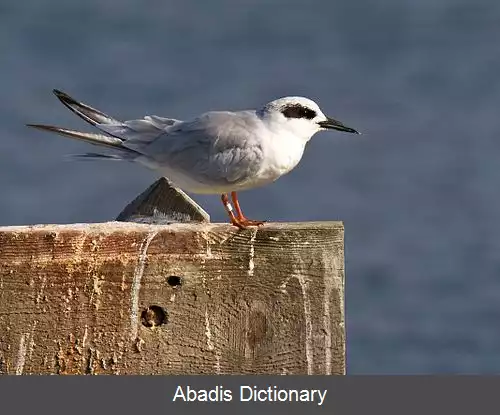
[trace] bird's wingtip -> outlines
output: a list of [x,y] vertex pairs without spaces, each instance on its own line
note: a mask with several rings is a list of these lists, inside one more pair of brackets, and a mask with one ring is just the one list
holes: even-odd
[[65,92],[58,89],[53,89],[53,92],[59,100],[60,100],[64,103],[65,102],[74,102],[75,100]]
[[27,127],[33,128],[45,131],[49,131],[58,132],[59,128],[60,127],[50,126],[52,125],[34,124],[26,124]]

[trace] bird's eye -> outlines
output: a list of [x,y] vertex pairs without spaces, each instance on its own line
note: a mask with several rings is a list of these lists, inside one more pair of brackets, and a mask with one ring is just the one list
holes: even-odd
[[303,106],[299,104],[292,104],[284,107],[281,111],[283,115],[287,118],[297,118],[312,119],[316,117],[316,112],[309,108]]

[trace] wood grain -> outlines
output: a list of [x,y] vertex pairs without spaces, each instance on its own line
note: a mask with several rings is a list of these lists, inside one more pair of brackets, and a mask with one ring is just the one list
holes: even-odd
[[267,224],[263,228],[240,231],[229,225],[211,224],[174,224],[166,226],[110,222],[98,224],[50,225],[27,227],[0,227],[0,373],[11,374],[345,374],[344,281],[343,224],[338,222]]

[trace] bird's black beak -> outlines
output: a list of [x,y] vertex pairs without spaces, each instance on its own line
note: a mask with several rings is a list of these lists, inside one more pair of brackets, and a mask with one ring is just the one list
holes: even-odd
[[334,129],[340,131],[351,133],[360,134],[357,130],[351,128],[346,126],[340,122],[332,118],[328,117],[327,116],[327,120],[318,122],[318,124],[321,128],[328,129]]

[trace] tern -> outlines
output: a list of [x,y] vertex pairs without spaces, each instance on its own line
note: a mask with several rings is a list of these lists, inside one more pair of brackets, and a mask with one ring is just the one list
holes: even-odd
[[76,139],[107,148],[111,154],[90,153],[82,154],[74,157],[108,160],[123,160],[137,162],[157,172],[185,191],[201,194],[219,194],[231,223],[241,229],[262,225],[263,221],[247,219],[244,215],[238,200],[237,192],[262,186],[273,182],[296,167],[302,157],[306,145],[315,133],[325,130],[337,130],[343,132],[359,134],[355,129],[348,127],[336,119],[326,116],[314,101],[305,97],[289,96],[273,100],[258,109],[238,111],[209,111],[187,121],[150,115],[138,120],[120,121],[100,111],[74,99],[62,91],[54,90],[54,94],[67,108],[98,129],[100,133],[86,133],[48,125],[32,124],[28,126]]

